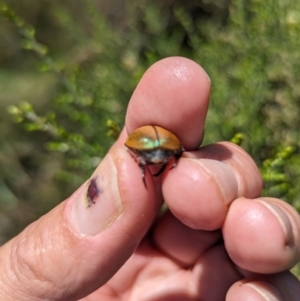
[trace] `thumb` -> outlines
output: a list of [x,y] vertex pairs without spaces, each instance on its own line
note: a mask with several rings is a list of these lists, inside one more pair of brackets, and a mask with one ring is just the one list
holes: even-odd
[[22,233],[10,241],[0,249],[0,300],[76,300],[89,294],[105,283],[124,263],[132,254],[150,226],[160,207],[160,202],[155,196],[152,182],[148,178],[148,191],[143,185],[139,168],[124,147],[115,146],[105,158],[89,180],[83,185],[68,199],[25,229]]

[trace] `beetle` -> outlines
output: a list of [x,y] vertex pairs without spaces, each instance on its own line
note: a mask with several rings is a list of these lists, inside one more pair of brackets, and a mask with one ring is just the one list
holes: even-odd
[[176,159],[171,168],[171,169],[175,167],[184,150],[184,148],[181,143],[178,137],[170,131],[159,126],[153,125],[148,125],[139,128],[132,132],[127,138],[125,142],[125,145],[130,151],[133,156],[137,161],[142,171],[142,179],[145,186],[147,188],[145,177],[145,167],[150,164],[161,165],[161,167],[158,172],[152,175],[156,177],[163,173],[167,165],[171,161],[172,157]]

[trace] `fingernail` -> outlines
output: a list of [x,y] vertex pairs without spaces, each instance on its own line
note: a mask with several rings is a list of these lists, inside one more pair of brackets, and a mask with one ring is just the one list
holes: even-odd
[[206,178],[210,181],[214,181],[216,184],[216,189],[215,193],[218,194],[220,199],[227,205],[235,198],[237,193],[238,187],[237,179],[232,171],[229,166],[228,166],[222,162],[215,160],[205,159],[201,160],[201,159],[196,161],[198,165],[200,165],[206,174]]
[[270,301],[276,301],[281,300],[281,299],[276,288],[273,286],[262,281],[256,281],[255,283],[253,282],[249,282],[244,284],[244,286],[247,286],[257,292],[263,299],[263,300]]
[[285,245],[293,245],[294,243],[293,238],[293,234],[291,222],[286,214],[280,207],[275,204],[261,199],[257,199],[257,201],[268,209],[278,221],[280,226],[281,226],[285,239]]
[[117,170],[111,155],[107,154],[99,166],[80,193],[72,206],[71,217],[75,227],[79,232],[85,235],[96,235],[110,226],[118,217],[123,212],[123,207],[119,191],[118,185]]

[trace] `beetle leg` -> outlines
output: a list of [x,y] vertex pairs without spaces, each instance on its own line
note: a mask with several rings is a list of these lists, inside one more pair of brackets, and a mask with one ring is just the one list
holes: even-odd
[[140,162],[139,165],[140,169],[141,167],[142,173],[142,179],[145,187],[147,190],[147,186],[145,176],[146,171],[145,166],[146,165]]
[[165,163],[161,166],[161,167],[158,172],[153,175],[155,177],[160,176],[158,175],[162,174],[166,167],[168,163],[169,162]]
[[181,156],[180,154],[179,156],[175,156],[175,161],[171,167],[170,169],[174,169],[172,168],[176,167],[177,163],[178,163],[179,159]]

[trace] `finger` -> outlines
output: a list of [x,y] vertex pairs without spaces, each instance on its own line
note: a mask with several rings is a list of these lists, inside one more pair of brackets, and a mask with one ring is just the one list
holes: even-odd
[[[89,181],[67,200],[27,228],[19,235],[5,245],[0,250],[0,300],[76,300],[92,292],[103,284],[120,268],[133,252],[150,226],[161,205],[160,200],[155,199],[152,192],[135,183],[140,182],[140,175],[136,172],[137,166],[124,147],[115,147],[104,159]],[[90,201],[90,207],[86,206],[88,201]]]
[[230,205],[233,200],[240,196],[255,197],[260,195],[262,187],[262,180],[258,170],[254,162],[250,156],[238,146],[228,142],[224,142],[206,146],[194,152],[186,152],[176,167],[176,172],[170,172],[166,171],[163,180],[162,190],[164,199],[172,213],[184,224],[194,229],[203,230],[215,230],[222,227],[224,221]]
[[223,228],[223,234],[226,248],[231,259],[240,267],[253,272],[262,273],[274,273],[289,269],[295,265],[300,259],[300,218],[296,210],[286,203],[280,200],[272,198],[262,198],[252,199],[241,198],[234,201],[230,208],[225,222]]
[[[180,281],[180,287],[176,284],[176,291],[186,288],[187,281],[183,275],[184,273],[180,264],[165,256],[153,246],[151,240],[147,236],[141,243],[135,252],[122,267],[114,277],[112,277],[106,285],[100,288],[100,290],[90,300],[100,300],[103,293],[107,293],[125,300],[155,300],[159,295],[161,300],[165,300],[162,294],[164,291],[168,292],[174,285],[174,279],[178,285],[178,281]],[[167,297],[166,300],[170,300]]]
[[273,275],[254,275],[253,277],[244,279],[235,283],[229,290],[226,297],[226,301],[246,300],[265,301],[271,300],[274,301],[280,301],[284,300],[293,301],[298,301],[300,294],[300,284],[298,279],[289,272],[287,271]]
[[235,268],[227,254],[227,252],[222,244],[213,247],[207,252],[202,255],[198,260],[195,265],[193,269],[193,276],[195,280],[198,290],[198,295],[200,300],[224,300],[227,292],[231,285],[240,279],[240,275]]
[[179,262],[185,267],[195,264],[196,260],[210,248],[221,240],[221,230],[213,231],[194,230],[183,224],[168,211],[157,222],[153,231],[153,240],[156,246],[167,255]]
[[126,118],[126,128],[128,133],[143,125],[159,125],[175,133],[180,139],[183,145],[186,150],[197,149],[202,141],[204,124],[208,106],[210,87],[210,82],[208,77],[204,70],[196,63],[188,59],[180,57],[172,57],[161,60],[149,68],[138,85],[132,97],[128,107]]
[[[107,286],[100,289],[101,293],[113,294],[128,299],[128,292],[130,288],[129,299],[136,300],[225,300],[226,293],[232,284],[239,280],[240,276],[227,255],[226,251],[222,245],[216,245],[202,255],[197,261],[194,267],[184,269],[181,264],[163,255],[146,243],[144,246],[140,245],[137,251],[113,278],[109,281]],[[95,300],[100,300],[95,297]]]

